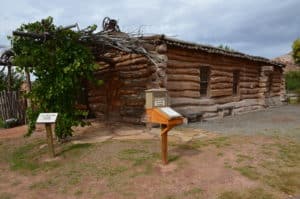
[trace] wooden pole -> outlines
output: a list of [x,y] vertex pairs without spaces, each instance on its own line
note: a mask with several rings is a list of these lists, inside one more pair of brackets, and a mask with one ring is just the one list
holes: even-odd
[[51,157],[55,157],[55,155],[53,143],[53,139],[51,125],[50,123],[46,123],[45,126],[46,127],[47,139],[49,154]]
[[[30,93],[31,91],[31,81],[29,69],[27,69],[29,68],[25,69],[26,82],[27,86],[26,93]],[[31,99],[29,98],[27,98],[27,108],[30,108],[31,106]]]
[[161,124],[161,132],[162,130],[161,139],[161,151],[162,161],[165,166],[168,162],[168,132],[166,130],[167,126],[163,124]]

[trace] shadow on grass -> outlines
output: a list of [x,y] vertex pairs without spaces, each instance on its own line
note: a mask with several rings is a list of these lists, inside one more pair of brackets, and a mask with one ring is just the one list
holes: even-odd
[[78,151],[76,150],[86,149],[92,147],[92,144],[88,143],[83,143],[85,144],[73,144],[66,147],[64,149],[57,153],[58,156],[65,154],[72,151]]
[[59,162],[42,162],[40,161],[41,157],[42,157],[48,153],[47,147],[42,147],[44,148],[39,147],[44,143],[44,141],[38,140],[38,141],[27,143],[13,150],[11,154],[8,154],[8,160],[10,167],[12,170],[33,171],[40,169],[53,168],[59,166]]

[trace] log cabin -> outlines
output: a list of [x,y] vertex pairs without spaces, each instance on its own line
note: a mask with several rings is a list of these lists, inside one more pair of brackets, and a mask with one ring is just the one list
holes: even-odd
[[[105,82],[101,85],[97,85],[89,83],[86,87],[88,107],[95,117],[108,120],[135,123],[139,123],[143,122],[145,113],[145,90],[155,88],[166,88],[168,91],[170,106],[187,118],[190,122],[215,119],[230,115],[236,115],[252,111],[261,110],[271,106],[282,105],[285,95],[285,83],[283,73],[283,64],[262,57],[252,56],[234,51],[230,51],[206,45],[202,45],[179,40],[167,37],[164,35],[156,35],[143,37],[145,41],[144,47],[150,52],[156,53],[162,61],[158,65],[154,65],[145,57],[141,55],[117,51],[113,50],[104,54],[108,61],[103,63],[103,54],[100,64],[102,67],[94,73],[96,78]],[[96,58],[101,55],[95,54]]]

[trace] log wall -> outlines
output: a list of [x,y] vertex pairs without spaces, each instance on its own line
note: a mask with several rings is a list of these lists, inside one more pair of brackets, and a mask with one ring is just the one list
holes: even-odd
[[[135,54],[129,54],[117,52],[108,53],[104,55],[112,60],[111,64],[103,63],[98,63],[102,66],[95,74],[96,79],[103,80],[104,84],[96,86],[93,82],[88,85],[88,96],[89,108],[96,117],[108,120],[124,121],[134,123],[139,123],[143,120],[146,89],[162,87],[167,88],[170,98],[171,106],[180,113],[189,118],[190,121],[207,120],[262,109],[268,106],[281,104],[285,93],[284,79],[282,73],[282,69],[274,66],[265,66],[259,62],[246,59],[182,48],[164,44],[163,42],[158,43],[153,43],[146,46],[148,50],[158,53],[163,61],[158,65],[154,66],[145,57]],[[210,70],[207,96],[200,96],[200,67],[209,67]],[[233,71],[239,71],[239,81],[237,94],[233,95]],[[271,90],[267,91],[270,84]]]
[[[199,120],[216,118],[231,114],[237,114],[250,111],[262,109],[268,105],[279,104],[281,100],[276,100],[276,103],[270,104],[265,102],[265,89],[267,85],[266,81],[265,74],[261,72],[262,64],[244,59],[231,57],[217,54],[210,54],[205,52],[201,52],[193,50],[183,49],[176,47],[168,46],[167,57],[168,55],[167,74],[168,77],[167,86],[171,100],[171,104],[173,108],[191,120]],[[282,96],[284,86],[282,74],[282,69],[275,67],[272,72],[272,81],[271,85],[270,99]],[[200,96],[200,67],[209,67],[210,71],[208,90],[208,96]],[[233,73],[235,70],[239,71],[239,83],[237,95],[233,95]]]
[[145,89],[165,87],[166,83],[166,71],[167,63],[166,65],[167,58],[164,54],[166,51],[166,45],[151,45],[147,46],[148,50],[157,52],[163,61],[159,65],[155,66],[145,57],[141,55],[118,52],[114,51],[105,55],[105,57],[111,59],[112,63],[108,64],[104,63],[98,63],[103,66],[97,71],[95,73],[95,79],[104,81],[104,84],[96,86],[96,84],[91,82],[88,87],[88,102],[90,111],[98,118],[113,121],[123,121],[133,123],[139,123],[143,120],[145,111],[144,107],[145,103]]

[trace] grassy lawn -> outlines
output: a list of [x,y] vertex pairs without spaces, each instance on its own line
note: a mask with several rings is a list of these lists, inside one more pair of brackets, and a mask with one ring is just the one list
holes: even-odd
[[169,142],[169,166],[163,167],[160,163],[160,140],[150,140],[118,141],[112,140],[97,144],[76,144],[66,143],[61,145],[56,144],[56,151],[58,155],[55,160],[49,161],[44,137],[35,136],[30,138],[20,138],[0,140],[0,199],[9,198],[39,198],[43,195],[47,198],[190,198],[248,199],[273,199],[300,195],[300,146],[299,133],[295,132],[291,135],[285,136],[270,133],[266,135],[260,134],[249,136],[236,135],[207,137],[185,143],[175,142]]

